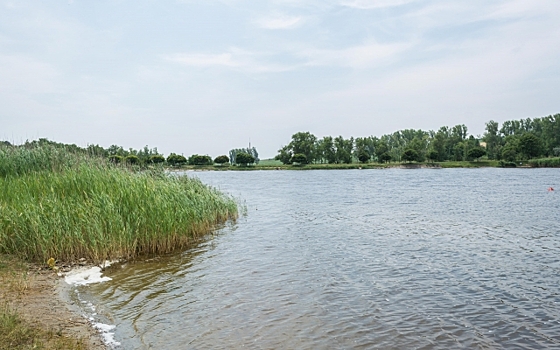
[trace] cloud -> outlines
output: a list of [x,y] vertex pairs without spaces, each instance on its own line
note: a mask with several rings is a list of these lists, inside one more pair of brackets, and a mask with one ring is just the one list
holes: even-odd
[[395,60],[397,56],[411,47],[413,43],[380,44],[375,42],[336,50],[312,49],[304,50],[298,54],[308,59],[306,66],[331,66],[348,67],[356,69],[362,69],[369,68]]
[[177,54],[165,55],[163,57],[164,59],[173,62],[179,63],[187,66],[204,67],[218,66],[233,67],[237,67],[241,66],[241,62],[235,62],[231,53],[215,54],[187,53],[175,53]]
[[217,54],[195,53],[178,53],[167,55],[162,55],[163,59],[170,62],[178,63],[185,66],[192,67],[203,67],[212,68],[222,67],[235,70],[253,73],[282,72],[294,70],[302,64],[278,63],[275,60],[276,53],[260,53],[247,51],[236,48],[232,48],[228,52]]
[[277,15],[275,16],[262,18],[256,21],[259,26],[266,29],[292,29],[297,27],[301,25],[303,21],[301,16],[293,16]]
[[344,6],[359,9],[372,9],[392,7],[400,6],[408,4],[417,1],[415,0],[353,0],[351,1],[342,1],[341,5]]

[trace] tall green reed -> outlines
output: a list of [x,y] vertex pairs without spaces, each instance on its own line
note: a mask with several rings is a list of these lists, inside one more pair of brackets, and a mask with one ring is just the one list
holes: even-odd
[[55,149],[26,149],[0,151],[0,252],[11,253],[30,260],[44,261],[50,257],[62,260],[73,260],[84,257],[96,261],[119,258],[132,258],[140,254],[166,253],[185,246],[201,235],[210,231],[215,225],[237,216],[237,205],[233,199],[205,185],[195,178],[169,176],[160,171],[133,172],[129,169],[115,166],[99,159],[65,153]]

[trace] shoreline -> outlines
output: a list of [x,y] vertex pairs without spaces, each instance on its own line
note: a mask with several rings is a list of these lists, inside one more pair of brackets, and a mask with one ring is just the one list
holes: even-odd
[[79,307],[70,297],[70,293],[73,286],[68,284],[64,280],[64,274],[76,269],[71,267],[65,267],[64,272],[60,274],[53,270],[37,264],[26,263],[6,255],[0,255],[0,261],[8,270],[0,276],[0,295],[5,307],[14,312],[23,323],[23,327],[31,331],[31,342],[42,344],[46,348],[105,350],[111,349],[105,344],[102,335],[87,318],[85,318]]

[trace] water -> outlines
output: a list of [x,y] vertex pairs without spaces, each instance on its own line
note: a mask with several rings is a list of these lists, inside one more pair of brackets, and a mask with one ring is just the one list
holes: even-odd
[[407,170],[386,170],[207,172],[188,173],[245,201],[248,213],[234,224],[227,224],[206,240],[190,250],[152,260],[130,263],[108,273],[113,280],[79,290],[115,328],[115,337],[123,349],[239,349],[339,349],[560,348],[560,193],[546,191],[549,186],[560,188],[559,169],[477,169]]

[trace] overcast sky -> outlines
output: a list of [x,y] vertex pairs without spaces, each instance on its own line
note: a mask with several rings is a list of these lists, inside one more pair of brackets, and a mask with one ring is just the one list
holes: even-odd
[[182,0],[10,1],[0,0],[0,139],[18,143],[42,137],[63,143],[117,145],[127,148],[156,147],[163,153],[208,154],[214,157],[252,142],[263,158],[273,157],[295,132],[308,131],[318,136],[378,136],[407,128],[435,130],[444,125],[466,124],[471,134],[483,134],[485,122],[540,117],[560,112],[560,0],[273,0]]

